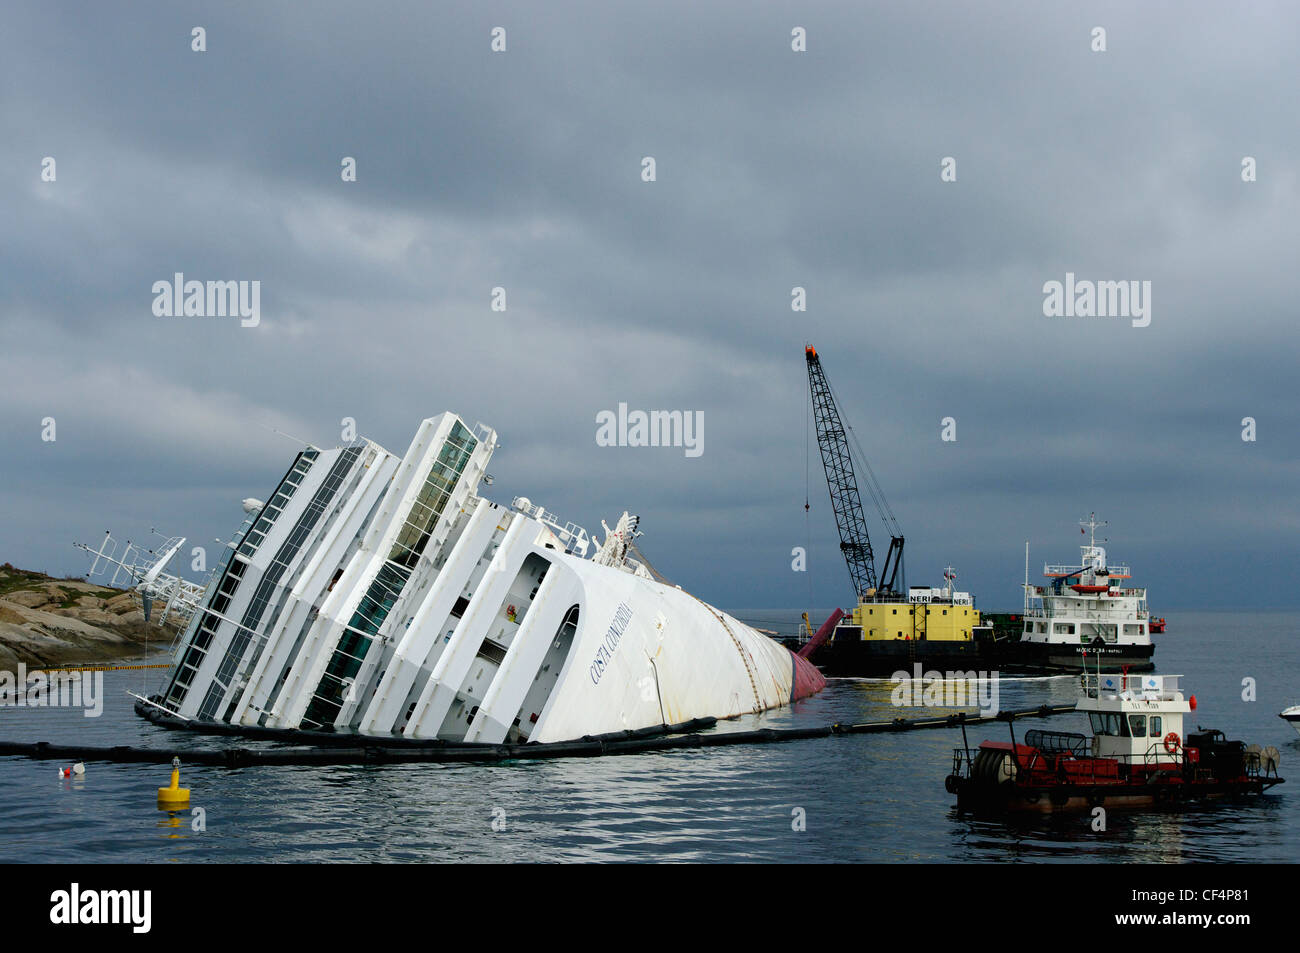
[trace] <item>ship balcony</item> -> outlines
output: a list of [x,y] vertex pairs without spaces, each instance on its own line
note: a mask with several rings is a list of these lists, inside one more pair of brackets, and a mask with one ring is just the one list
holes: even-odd
[[1021,613],[1025,619],[1031,621],[1042,621],[1057,618],[1084,622],[1115,623],[1120,621],[1139,620],[1146,620],[1149,614],[1144,606],[1130,613],[1121,607],[1108,607],[1101,609],[1086,609],[1069,607],[1057,608],[1051,605],[1040,607],[1032,605]]

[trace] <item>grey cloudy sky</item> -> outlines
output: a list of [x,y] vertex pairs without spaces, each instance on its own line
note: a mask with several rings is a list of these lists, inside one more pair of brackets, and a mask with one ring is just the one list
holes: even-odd
[[[61,573],[85,571],[73,539],[147,538],[150,527],[205,543],[237,526],[240,498],[267,495],[295,452],[271,427],[332,447],[348,415],[364,434],[401,453],[420,419],[448,408],[500,431],[492,499],[524,494],[592,530],[627,508],[642,515],[643,549],[659,570],[711,602],[733,607],[848,604],[851,595],[814,447],[809,521],[805,522],[806,342],[813,342],[907,535],[909,583],[936,583],[950,561],[985,608],[1018,606],[1025,539],[1036,566],[1077,556],[1075,521],[1092,509],[1108,520],[1111,557],[1130,560],[1157,608],[1297,604],[1297,225],[1300,209],[1300,9],[1292,4],[527,3],[7,5],[0,35],[0,400],[0,560]],[[261,280],[262,320],[154,317],[151,285],[180,271],[189,278]],[[1151,280],[1152,320],[1044,317],[1042,284],[1065,277]],[[705,450],[597,447],[595,415],[618,406],[703,412]],[[809,544],[810,574],[791,572],[791,547]],[[340,180],[341,157],[357,158],[358,182]],[[957,158],[957,182],[940,182],[942,157]],[[808,52],[790,51],[792,27],[807,29]],[[808,289],[807,313],[790,310],[794,285]],[[656,157],[657,182],[641,182],[641,157]],[[489,309],[492,287],[507,288],[508,311]],[[1242,157],[1256,157],[1259,181],[1242,182]],[[957,419],[957,442],[939,440],[943,417]],[[507,29],[507,52],[489,50],[494,26]],[[207,52],[191,51],[192,27],[206,28]],[[1240,439],[1244,416],[1257,418],[1258,441]],[[56,158],[57,181],[41,182],[43,157]],[[1106,53],[1089,49],[1095,26],[1106,28]],[[42,418],[57,420],[57,441],[41,441]]]

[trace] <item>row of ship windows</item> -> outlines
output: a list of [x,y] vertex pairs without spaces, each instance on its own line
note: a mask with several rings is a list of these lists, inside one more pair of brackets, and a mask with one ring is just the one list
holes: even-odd
[[[960,613],[964,616],[968,616],[971,610],[967,608],[963,608]],[[915,615],[917,611],[913,608],[908,610],[908,615]],[[934,611],[930,608],[927,608],[924,613],[928,615]],[[869,607],[868,614],[874,615],[874,609]],[[892,615],[898,615],[898,609],[892,609]],[[948,611],[946,608],[942,610],[942,615],[947,615]]]
[[1157,715],[1149,716],[1138,714],[1129,714],[1126,720],[1123,715],[1116,713],[1093,713],[1089,715],[1094,735],[1141,738],[1145,737],[1158,738],[1162,735],[1162,717]]
[[[350,447],[335,465],[322,488],[313,499],[306,512],[268,569],[271,585],[259,588],[240,628],[239,635],[245,635],[243,625],[259,623],[276,581],[299,550],[317,520],[342,483],[344,475],[362,449]],[[248,563],[234,557],[224,573],[219,586],[202,618],[202,622],[181,663],[168,698],[177,706],[185,699],[192,681],[208,650],[225,613],[244,576]],[[239,553],[246,556],[255,551],[319,455],[314,449],[302,452],[241,546]],[[218,680],[231,661],[229,657],[224,660]],[[248,640],[246,634],[239,646],[240,655]]]
[[[469,451],[452,443],[457,431],[453,427],[453,435],[447,440],[427,475],[425,482],[407,514],[389,557],[392,561],[408,567],[413,567],[423,552],[456,484],[469,460]],[[470,441],[472,450],[473,438],[461,427],[459,428]]]
[[278,488],[276,493],[264,508],[257,522],[250,530],[239,550],[242,555],[251,556],[261,544],[285,506],[311,467],[317,455],[315,451],[304,451],[289,473]]
[[[359,448],[352,448],[341,458],[297,525],[269,568],[267,578],[272,578],[270,587],[260,586],[235,639],[244,636],[237,649],[241,655],[249,640],[244,626],[257,624],[271,595],[270,591],[309,533],[309,528],[305,524],[308,518],[313,525],[342,482],[343,473],[360,452]],[[218,591],[209,606],[209,611],[181,666],[170,698],[177,706],[184,700],[197,669],[203,660],[224,614],[241,582],[248,564],[237,558],[232,560]],[[274,509],[273,518],[278,517],[318,455],[315,451],[304,451],[266,509]],[[229,653],[217,675],[219,681],[223,673],[231,674],[233,670]],[[256,550],[264,535],[260,534],[250,548]],[[245,554],[245,548],[241,546],[240,554]],[[201,717],[212,712],[200,712]]]
[[476,442],[466,429],[457,422],[428,473],[420,492],[408,511],[388,558],[362,598],[319,683],[303,720],[306,724],[322,727],[332,722],[342,707],[344,693],[351,679],[358,673],[372,642],[400,595],[422,553]]
[[[1052,623],[1052,633],[1058,635],[1076,635],[1076,623]],[[1047,624],[1042,622],[1026,622],[1024,634],[1047,634]],[[1123,634],[1130,636],[1135,636],[1145,634],[1145,625],[1125,623],[1123,627]],[[1101,630],[1101,634],[1113,638],[1117,630],[1114,624],[1101,624],[1099,625],[1091,625],[1090,628]]]
[[[340,645],[325,676],[335,682],[340,674],[353,675],[361,662],[352,652],[365,651],[370,641],[361,632],[376,633],[404,587],[412,566],[427,544],[429,533],[449,499],[449,493],[466,466],[477,441],[458,421],[429,473],[390,558],[369,589],[351,623],[356,627],[346,645]],[[220,623],[219,615],[225,612],[247,565],[235,559],[183,660],[170,695],[177,705],[182,701]],[[319,454],[314,450],[303,451],[240,546],[239,553],[248,557],[256,551]],[[288,540],[296,552],[303,540]],[[326,708],[338,700],[330,697]]]

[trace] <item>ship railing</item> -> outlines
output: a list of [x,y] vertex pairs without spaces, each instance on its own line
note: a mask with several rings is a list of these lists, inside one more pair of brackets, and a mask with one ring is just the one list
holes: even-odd
[[1086,770],[1076,770],[1062,773],[1062,777],[1067,777],[1073,781],[1091,782],[1115,780],[1115,774],[1108,768],[1100,774],[1098,768],[1101,763],[1115,763],[1121,767],[1120,776],[1123,776],[1123,768],[1127,768],[1131,775],[1132,767],[1139,765],[1147,769],[1164,767],[1172,771],[1181,771],[1185,760],[1185,752],[1180,748],[1174,753],[1165,752],[1163,743],[1157,740],[1143,754],[1124,754],[1095,757],[1088,753],[1081,755],[1065,755],[1065,759],[1088,766]]
[[1046,576],[1064,576],[1083,572],[1085,567],[1060,564],[1044,564],[1043,574]]
[[[1093,570],[1099,567],[1059,564],[1044,564],[1043,576],[1056,577],[1071,576]],[[1109,565],[1104,567],[1111,576],[1131,578],[1131,567],[1127,565]]]
[[[1181,692],[1181,675],[1101,674],[1086,673],[1081,676],[1081,688],[1085,695],[1092,698],[1099,697],[1099,693],[1116,694],[1126,691],[1132,692],[1135,697],[1141,697],[1144,692],[1153,692],[1159,699],[1172,700],[1175,693]],[[1146,678],[1158,680],[1158,687],[1150,689],[1144,687],[1143,683]]]
[[1143,764],[1147,766],[1158,765],[1162,763],[1174,766],[1181,767],[1186,759],[1185,749],[1180,744],[1173,752],[1169,752],[1165,746],[1163,740],[1156,740],[1151,743],[1143,756]]
[[[1028,755],[1022,748],[1016,756],[1017,780],[1030,783],[1029,775],[1049,773],[1061,780],[1079,783],[1113,782],[1124,773],[1122,768],[1126,767],[1130,772],[1136,764],[1148,769],[1163,767],[1175,772],[1181,772],[1185,762],[1185,752],[1180,748],[1173,754],[1165,752],[1162,741],[1156,741],[1142,754],[1125,754],[1101,757],[1093,757],[1089,748],[1075,751],[1063,750],[1040,750],[1036,748]],[[980,749],[953,748],[952,774],[964,778],[972,778],[974,757]],[[1067,763],[1075,766],[1072,770],[1065,767]],[[1122,766],[1118,772],[1114,769],[1115,765]]]

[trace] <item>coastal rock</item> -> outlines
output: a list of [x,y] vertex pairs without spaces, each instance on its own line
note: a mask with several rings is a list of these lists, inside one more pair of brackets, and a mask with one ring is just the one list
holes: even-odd
[[4,600],[18,606],[34,608],[50,604],[51,599],[48,593],[42,590],[28,590],[13,593],[4,597]]
[[7,564],[0,568],[0,668],[11,670],[20,662],[29,666],[118,659],[137,656],[160,645],[169,645],[177,631],[172,623],[162,627],[146,623],[132,593],[111,589],[80,580],[55,580],[43,574],[15,569]]

